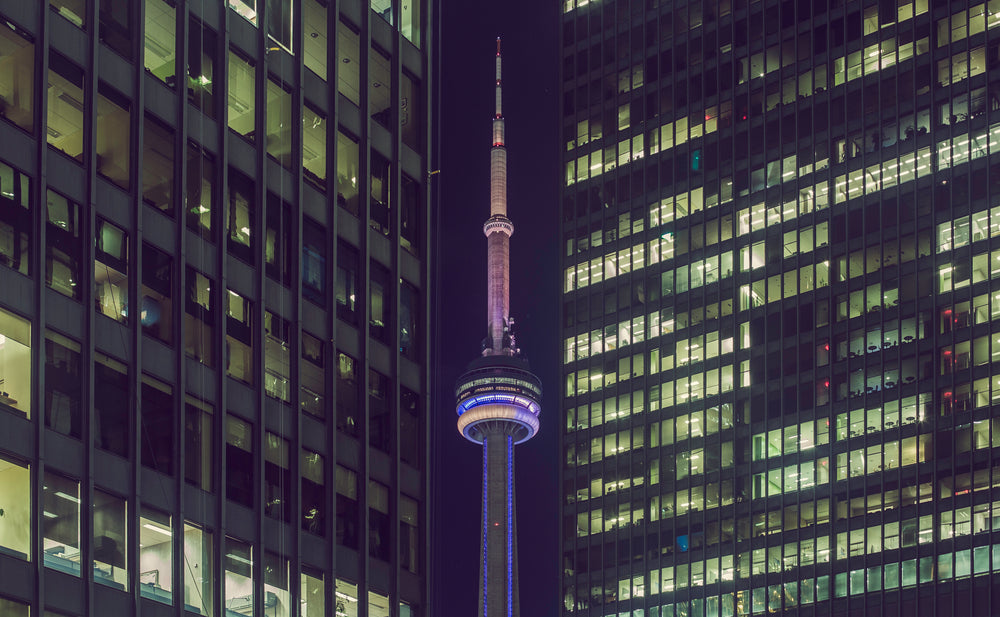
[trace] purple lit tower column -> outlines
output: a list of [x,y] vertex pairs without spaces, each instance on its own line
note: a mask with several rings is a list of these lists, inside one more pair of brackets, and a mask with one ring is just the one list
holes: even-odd
[[490,216],[483,227],[487,242],[487,335],[484,341],[482,355],[471,363],[456,385],[458,428],[464,437],[483,447],[483,469],[480,580],[480,602],[477,610],[480,617],[519,617],[514,489],[514,446],[533,437],[538,430],[542,383],[531,372],[515,343],[512,320],[509,315],[509,243],[514,227],[507,215],[506,184],[506,151],[504,143],[504,122],[501,105],[501,66],[500,41],[498,37],[496,60],[496,100],[491,153],[491,191]]

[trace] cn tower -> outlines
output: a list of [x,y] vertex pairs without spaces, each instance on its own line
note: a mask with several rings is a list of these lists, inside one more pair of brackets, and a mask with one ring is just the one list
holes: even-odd
[[487,240],[487,332],[480,357],[471,362],[456,384],[458,429],[466,439],[482,446],[483,460],[481,551],[479,617],[519,617],[517,570],[514,483],[514,446],[530,439],[538,430],[542,383],[531,372],[515,343],[512,318],[509,313],[509,244],[514,228],[507,214],[506,171],[507,165],[502,109],[500,41],[498,37],[496,59],[495,112],[492,123],[490,215],[483,227]]

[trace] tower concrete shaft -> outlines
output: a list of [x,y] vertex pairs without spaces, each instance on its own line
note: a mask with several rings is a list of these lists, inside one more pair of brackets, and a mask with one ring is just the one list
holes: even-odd
[[480,576],[480,617],[519,617],[516,542],[516,526],[514,512],[514,483],[513,437],[502,424],[487,429],[483,445],[483,516]]
[[517,572],[514,485],[514,446],[533,437],[538,430],[542,389],[539,379],[529,371],[527,362],[521,358],[510,331],[509,308],[509,240],[514,227],[507,215],[506,186],[506,156],[501,100],[501,71],[500,40],[497,39],[496,74],[496,99],[491,156],[491,192],[490,215],[483,228],[487,238],[488,282],[488,338],[482,355],[471,363],[456,385],[458,429],[465,438],[483,446],[482,522],[480,541],[479,617],[519,617]]

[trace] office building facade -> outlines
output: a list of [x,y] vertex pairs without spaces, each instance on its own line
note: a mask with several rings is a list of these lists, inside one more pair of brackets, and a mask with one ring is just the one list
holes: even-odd
[[1000,425],[993,410],[1000,388],[993,363],[998,343],[998,179],[1000,155],[999,7],[990,2],[771,0],[567,2],[561,16],[563,306],[562,311],[561,543],[563,615],[728,616],[740,615],[991,615],[1000,604],[994,572],[999,566]]
[[428,367],[430,96],[433,3],[428,1],[202,0],[54,0],[0,4],[0,437],[0,615],[324,616],[407,617],[428,614]]

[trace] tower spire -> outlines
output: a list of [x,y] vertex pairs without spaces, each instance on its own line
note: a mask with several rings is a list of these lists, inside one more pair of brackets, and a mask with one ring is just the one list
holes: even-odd
[[493,136],[491,150],[491,186],[490,217],[484,225],[484,233],[487,237],[488,263],[488,325],[487,342],[483,351],[483,355],[515,355],[516,349],[510,340],[509,297],[509,240],[514,231],[513,224],[507,216],[507,157],[505,145],[505,127],[502,112],[502,95],[500,38],[498,37],[495,64],[495,114],[493,120]]

